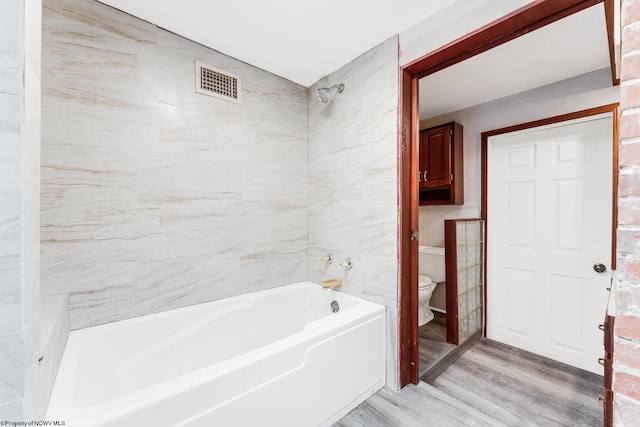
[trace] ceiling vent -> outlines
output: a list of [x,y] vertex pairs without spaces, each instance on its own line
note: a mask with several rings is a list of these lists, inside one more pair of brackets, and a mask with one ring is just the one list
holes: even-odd
[[197,61],[196,62],[196,92],[206,95],[240,104],[241,102],[241,81],[240,76],[221,70],[215,68]]

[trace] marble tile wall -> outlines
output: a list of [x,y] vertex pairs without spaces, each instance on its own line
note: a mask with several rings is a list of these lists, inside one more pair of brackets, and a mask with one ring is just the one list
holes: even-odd
[[[339,277],[343,279],[342,291],[385,305],[387,310],[387,385],[393,388],[397,387],[397,309],[398,304],[397,237],[398,229],[397,196],[398,37],[393,37],[319,81],[309,89],[309,241],[308,268],[309,280],[319,283],[328,278]],[[344,92],[325,104],[318,102],[315,95],[316,88],[345,83]],[[338,264],[348,257],[353,260],[353,269],[346,270]],[[330,252],[335,260],[327,266],[318,259]]]
[[36,355],[35,360],[41,359],[26,385],[26,390],[24,400],[24,407],[25,419],[38,420],[44,419],[48,403],[69,333],[69,322],[67,300],[67,295],[40,297],[36,319],[34,325],[38,330],[36,335],[38,339],[32,343],[33,348],[32,353]]
[[36,388],[47,389],[33,379],[38,370],[39,346],[38,310],[39,296],[39,226],[40,104],[40,33],[41,5],[39,0],[0,0],[0,98],[0,419],[17,421],[39,414],[27,408],[27,394]]
[[5,414],[22,414],[22,398],[24,394],[24,340],[22,312],[23,301],[21,288],[22,266],[22,243],[21,234],[23,191],[21,178],[22,170],[23,123],[21,115],[24,95],[24,62],[23,39],[24,5],[23,0],[0,0],[0,6],[2,13],[0,19],[0,416],[3,420]]
[[[305,280],[307,276],[307,224],[308,208],[307,159],[307,89],[163,30],[92,0],[44,0],[43,22],[41,256],[42,294],[47,295],[68,294],[71,330]],[[242,76],[242,105],[195,93],[195,60]]]

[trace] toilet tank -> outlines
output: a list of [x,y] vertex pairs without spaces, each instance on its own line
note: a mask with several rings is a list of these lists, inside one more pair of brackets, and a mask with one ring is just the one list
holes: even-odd
[[439,283],[445,281],[445,249],[441,247],[425,246],[419,245],[419,256],[418,271],[420,275],[424,275],[430,277],[432,281]]

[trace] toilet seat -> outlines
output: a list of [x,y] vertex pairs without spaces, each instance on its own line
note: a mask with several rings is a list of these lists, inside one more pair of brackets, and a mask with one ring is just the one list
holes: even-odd
[[435,288],[436,284],[436,283],[433,282],[429,276],[419,275],[418,284],[418,289],[421,290],[426,290]]

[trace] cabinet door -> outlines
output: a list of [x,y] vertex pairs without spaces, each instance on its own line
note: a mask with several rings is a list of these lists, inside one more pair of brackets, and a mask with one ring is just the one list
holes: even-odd
[[451,176],[451,143],[452,129],[450,125],[440,127],[431,129],[421,133],[420,144],[420,168],[423,172],[420,188],[438,187],[450,185],[452,181]]

